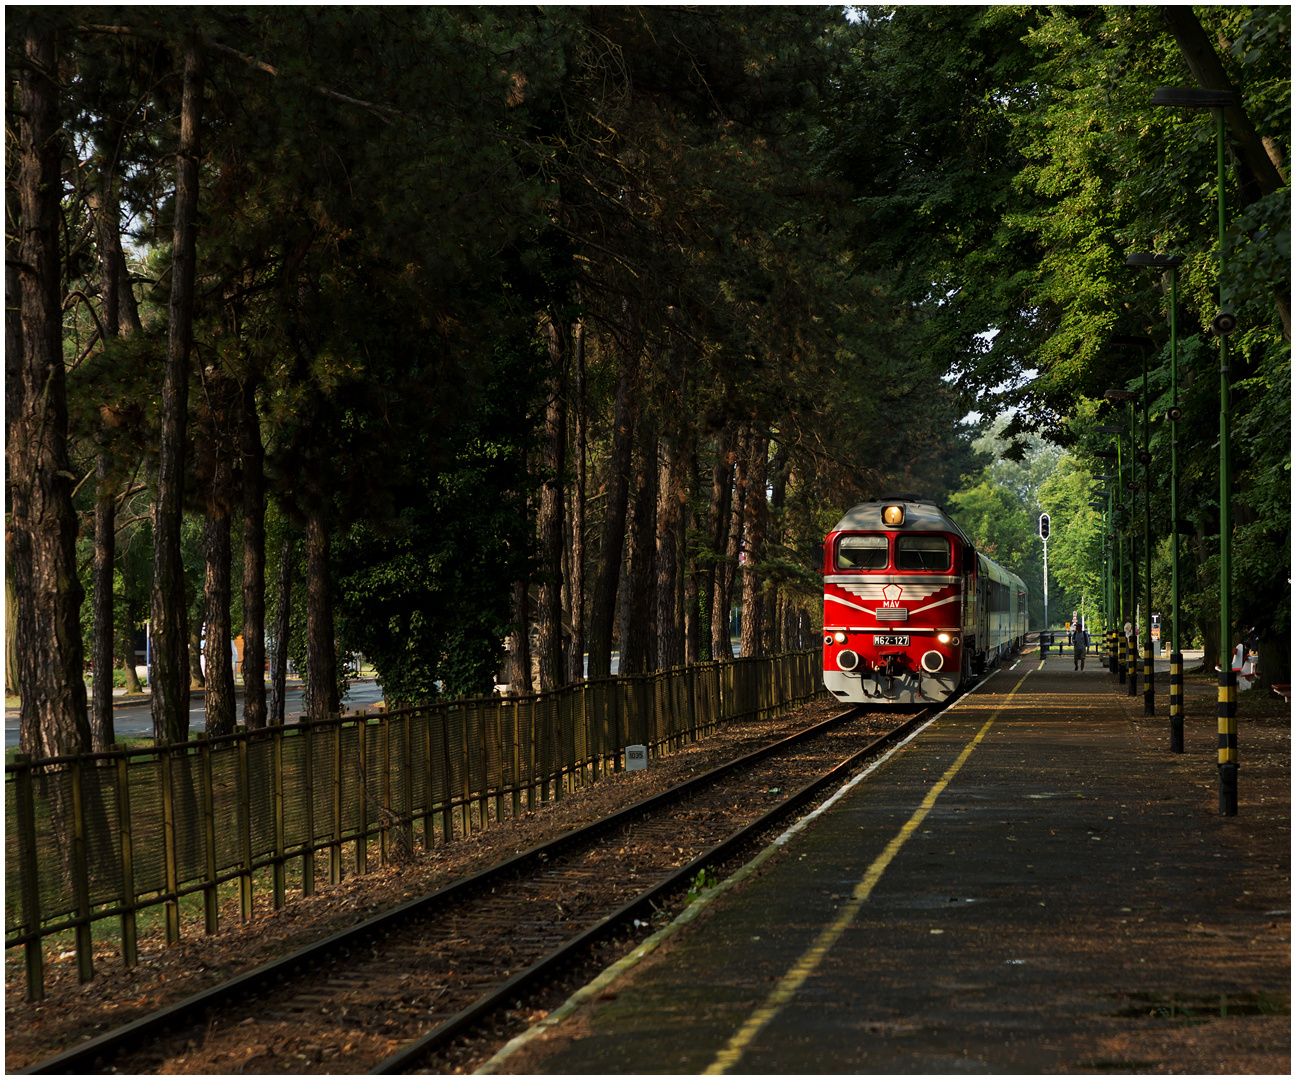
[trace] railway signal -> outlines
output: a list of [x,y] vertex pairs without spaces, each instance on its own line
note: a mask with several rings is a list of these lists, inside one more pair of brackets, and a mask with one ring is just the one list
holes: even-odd
[[1047,632],[1049,624],[1048,615],[1048,564],[1047,557],[1048,541],[1051,529],[1051,519],[1049,513],[1041,513],[1039,520],[1039,534],[1043,542],[1043,590],[1044,628]]

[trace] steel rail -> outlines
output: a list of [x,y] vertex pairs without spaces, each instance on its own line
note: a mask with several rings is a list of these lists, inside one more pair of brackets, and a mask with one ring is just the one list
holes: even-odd
[[480,1019],[505,1005],[517,992],[546,978],[575,956],[639,916],[649,913],[657,900],[689,885],[700,871],[730,858],[756,837],[806,804],[824,787],[846,779],[860,763],[906,735],[930,716],[930,710],[924,710],[893,730],[887,732],[774,807],[637,896],[619,909],[581,932],[536,963],[483,996],[455,1016],[383,1060],[371,1070],[371,1074],[393,1074],[405,1072],[430,1053],[445,1046]]
[[[294,977],[357,944],[384,935],[439,908],[465,899],[519,872],[688,797],[692,792],[836,727],[861,710],[856,706],[767,746],[703,773],[588,825],[573,830],[469,876],[397,906],[286,955],[78,1045],[27,1066],[17,1074],[82,1073],[101,1067],[119,1052],[181,1027],[234,999],[244,1002],[266,986]],[[740,843],[741,830],[626,905],[560,947],[559,953],[569,957],[579,942],[589,943],[649,907],[655,898],[678,887],[677,879],[718,859],[717,850]],[[427,1053],[434,1035],[446,1041],[495,1004],[478,1007],[507,989],[514,991],[554,966],[545,958],[412,1044],[425,1047],[420,1053]],[[923,713],[879,739],[835,769],[781,803],[753,824],[766,824],[798,807],[832,776],[911,728]],[[379,1063],[378,1071],[395,1071],[383,1068],[401,1053]]]

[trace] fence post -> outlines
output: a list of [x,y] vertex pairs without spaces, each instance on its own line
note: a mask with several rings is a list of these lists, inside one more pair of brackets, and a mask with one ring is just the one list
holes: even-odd
[[124,911],[121,917],[122,954],[125,967],[135,967],[138,961],[136,916],[135,911],[136,896],[134,887],[131,815],[129,793],[129,761],[124,743],[114,743],[111,749],[119,755],[116,760],[117,781],[116,788],[120,850],[120,862]]
[[461,699],[456,699],[454,707],[461,733],[461,752],[458,756],[462,770],[461,774],[462,784],[460,792],[461,804],[461,817],[463,828],[463,835],[466,839],[472,832],[471,817],[472,772],[471,765],[471,752],[469,744],[469,728],[467,711]]
[[239,878],[240,916],[244,922],[252,917],[254,908],[251,821],[250,776],[248,742],[249,735],[246,730],[238,733],[236,740],[239,782],[237,821],[241,859]]
[[160,747],[159,763],[161,768],[163,815],[163,830],[165,889],[168,896],[164,903],[165,942],[169,946],[179,941],[179,931],[178,870],[176,861],[174,803],[171,778],[172,772],[172,744],[164,741]]
[[498,782],[496,786],[495,805],[496,823],[500,824],[504,821],[503,804],[503,791],[505,784],[504,777],[505,771],[504,764],[503,721],[502,716],[503,708],[502,699],[497,699],[494,711],[494,739],[496,747],[496,759],[499,764]]
[[[34,789],[30,754],[16,754],[14,760],[17,767],[15,775],[15,803],[19,840],[22,922],[22,929],[25,934],[38,936],[41,921]],[[39,1001],[44,999],[43,974],[44,970],[42,940],[37,936],[24,944],[27,994],[27,1001]]]
[[357,739],[357,765],[359,776],[358,810],[359,818],[359,828],[355,844],[356,872],[361,875],[367,873],[368,777],[367,720],[359,716],[356,721]]
[[81,759],[79,755],[73,759],[70,768],[73,825],[72,866],[74,898],[77,917],[75,932],[75,947],[79,981],[83,983],[93,980],[93,946],[90,922],[90,896],[86,847]]
[[[512,815],[515,820],[521,814],[522,786],[521,763],[522,759],[518,704],[516,699],[512,699],[510,707],[510,726],[512,751],[510,784],[511,792]],[[503,699],[501,699],[501,709],[503,709]]]
[[442,827],[443,841],[448,844],[454,840],[454,825],[452,803],[452,794],[454,790],[452,761],[449,749],[449,709],[441,704],[438,708],[440,716],[441,739],[443,760],[444,794],[442,806]]
[[410,710],[406,710],[403,714],[402,741],[403,805],[400,820],[407,854],[412,856],[414,851],[414,811],[412,745],[411,725],[412,717]]
[[389,861],[389,839],[392,803],[391,792],[391,763],[390,718],[386,711],[381,711],[379,718],[379,732],[381,747],[381,795],[379,843],[380,851],[380,866],[386,866]]
[[216,856],[213,783],[211,749],[207,731],[197,733],[200,757],[200,781],[202,802],[205,867],[206,883],[203,890],[205,933],[212,934],[218,933],[218,909],[216,879]]
[[285,905],[286,896],[285,835],[286,831],[285,810],[283,741],[287,726],[276,726],[268,729],[272,743],[274,858],[272,872],[273,910],[279,910]]
[[435,804],[435,790],[433,764],[432,735],[432,711],[426,703],[419,706],[419,714],[422,718],[425,736],[424,742],[425,774],[425,800],[423,820],[425,850],[430,852],[433,848],[434,840],[433,808]]
[[303,725],[298,725],[299,737],[303,739],[305,798],[305,849],[303,853],[302,874],[302,892],[304,896],[314,895],[315,889],[314,879],[315,869],[315,792],[314,741],[315,721],[308,719]]
[[331,732],[332,784],[331,826],[332,838],[329,850],[329,878],[331,886],[339,884],[343,878],[342,848],[343,828],[343,805],[342,724],[340,718],[331,716],[329,723]]

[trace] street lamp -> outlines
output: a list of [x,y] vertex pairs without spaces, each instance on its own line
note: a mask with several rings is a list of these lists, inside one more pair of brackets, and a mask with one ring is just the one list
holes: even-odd
[[[1118,669],[1117,659],[1116,626],[1114,615],[1116,611],[1116,586],[1115,582],[1116,568],[1114,553],[1114,499],[1110,493],[1106,493],[1108,498],[1105,523],[1104,550],[1106,558],[1106,586],[1108,625],[1107,633],[1108,655],[1108,667],[1111,674],[1116,674]],[[1113,460],[1118,457],[1117,452],[1112,450],[1096,450],[1091,452],[1093,456]],[[1096,478],[1106,484],[1119,478],[1111,475],[1101,475]]]
[[[1115,597],[1117,601],[1115,627],[1116,644],[1114,673],[1118,674],[1118,683],[1123,685],[1127,684],[1127,673],[1131,673],[1128,661],[1128,640],[1120,626],[1126,619],[1125,539],[1121,535],[1116,548],[1116,579],[1118,583]],[[1116,511],[1124,511],[1124,505],[1115,501],[1120,497],[1121,481],[1125,474],[1121,437],[1128,429],[1126,425],[1101,425],[1096,429],[1099,433],[1116,435],[1114,453],[1117,467],[1117,482],[1113,495],[1113,537],[1121,534],[1117,524]],[[1129,594],[1131,607],[1133,606],[1132,553],[1129,566],[1131,576]],[[1129,682],[1132,694],[1135,679],[1131,678]],[[1108,393],[1124,394],[1128,391],[1109,391]]]
[[1183,261],[1183,256],[1151,253],[1130,253],[1126,259],[1126,266],[1155,268],[1168,272],[1170,289],[1169,298],[1169,313],[1171,356],[1170,372],[1171,406],[1165,415],[1170,425],[1171,466],[1170,470],[1171,534],[1171,583],[1172,587],[1170,661],[1170,748],[1173,753],[1184,753],[1183,672],[1180,632],[1179,533],[1178,423],[1182,416],[1178,393],[1177,358],[1177,270]]
[[[1231,483],[1229,473],[1229,435],[1228,412],[1229,403],[1227,335],[1237,325],[1233,315],[1222,311],[1212,323],[1220,342],[1220,415],[1219,419],[1220,489],[1220,654],[1218,692],[1219,709],[1218,728],[1219,814],[1226,816],[1236,816],[1238,764],[1236,714],[1236,685],[1231,666],[1231,616],[1229,594],[1231,579],[1231,544],[1230,529]],[[1237,105],[1237,97],[1233,92],[1179,87],[1166,87],[1153,90],[1152,105],[1213,109],[1216,131],[1217,215],[1221,272],[1224,247],[1226,207],[1224,193],[1224,108]]]
[[1112,338],[1113,344],[1139,348],[1142,361],[1143,447],[1137,458],[1143,467],[1144,499],[1144,613],[1142,622],[1144,633],[1144,714],[1151,717],[1155,712],[1154,671],[1151,630],[1151,540],[1150,536],[1151,464],[1149,423],[1148,356],[1155,343],[1148,337],[1119,335]]
[[1103,572],[1101,597],[1102,617],[1105,624],[1110,625],[1109,591],[1106,570],[1107,557],[1106,532],[1106,514],[1108,503],[1104,500],[1108,498],[1109,492],[1102,490],[1090,492],[1095,498],[1087,504],[1090,508],[1102,516],[1103,552]]

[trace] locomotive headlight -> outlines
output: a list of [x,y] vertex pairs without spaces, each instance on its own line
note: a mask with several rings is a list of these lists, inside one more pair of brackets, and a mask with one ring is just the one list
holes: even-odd
[[905,511],[903,505],[889,505],[884,508],[882,515],[884,524],[891,526],[901,526],[904,522]]
[[937,640],[943,644],[948,644],[950,641],[950,634],[941,632],[937,636]]
[[845,643],[847,639],[847,633],[840,631],[838,631],[833,634],[834,641],[839,644]]

